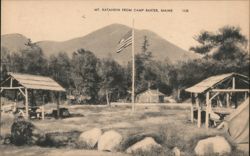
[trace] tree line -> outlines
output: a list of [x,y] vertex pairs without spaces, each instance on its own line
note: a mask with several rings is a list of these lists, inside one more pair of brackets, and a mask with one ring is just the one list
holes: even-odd
[[[61,85],[67,89],[67,94],[81,97],[83,103],[109,103],[109,101],[117,101],[122,99],[124,101],[130,101],[131,93],[131,74],[132,64],[130,60],[127,65],[121,65],[111,58],[100,59],[95,56],[93,52],[85,49],[77,49],[70,57],[64,51],[46,58],[43,51],[37,44],[32,43],[30,39],[25,48],[18,52],[9,52],[7,48],[1,47],[2,60],[1,81],[5,78],[7,71],[47,76],[51,77]],[[136,94],[137,94],[149,88],[158,89],[162,92],[168,95],[172,95],[178,100],[185,100],[185,95],[183,90],[210,76],[230,72],[237,72],[249,76],[249,56],[247,48],[247,38],[241,33],[240,28],[232,26],[226,26],[221,28],[216,32],[212,32],[204,31],[199,33],[195,38],[199,45],[191,47],[190,50],[201,55],[201,58],[172,63],[168,60],[160,61],[153,59],[153,52],[149,51],[150,41],[145,35],[143,44],[141,46],[141,51],[136,54],[135,58],[136,76],[135,80],[136,86]]]

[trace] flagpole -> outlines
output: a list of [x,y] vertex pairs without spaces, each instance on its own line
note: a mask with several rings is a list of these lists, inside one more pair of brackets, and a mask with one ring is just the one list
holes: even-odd
[[132,92],[131,96],[132,104],[132,112],[136,111],[135,110],[135,60],[134,47],[135,49],[134,44],[134,19],[133,17],[132,26]]

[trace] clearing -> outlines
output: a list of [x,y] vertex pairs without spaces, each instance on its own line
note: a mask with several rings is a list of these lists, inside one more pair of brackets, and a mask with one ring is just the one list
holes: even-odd
[[[104,131],[111,130],[115,130],[121,134],[124,139],[119,152],[123,152],[131,143],[128,141],[131,136],[140,135],[153,136],[156,140],[159,143],[166,149],[172,149],[173,147],[177,147],[181,150],[183,155],[194,155],[193,150],[198,140],[209,136],[224,135],[223,131],[219,131],[216,129],[197,128],[196,124],[190,122],[190,109],[179,107],[171,107],[158,105],[156,106],[145,106],[137,107],[135,113],[131,113],[131,106],[117,106],[113,107],[86,105],[74,105],[70,106],[66,105],[62,107],[67,107],[71,113],[78,115],[75,117],[66,118],[57,120],[53,118],[47,118],[44,120],[32,120],[32,123],[45,133],[72,132],[74,131],[81,132],[94,128],[100,128]],[[67,146],[63,148],[46,148],[34,146],[30,147],[17,147],[9,145],[1,149],[0,155],[12,155],[16,152],[20,152],[24,155],[60,155],[64,156],[72,154],[71,152],[75,151],[77,153],[85,153],[88,155],[112,155],[115,153],[100,152],[92,150],[88,151],[88,150],[77,149],[73,147]],[[3,117],[2,130],[2,134],[10,134],[10,127],[12,120],[6,113]],[[56,105],[47,105],[46,110],[50,112]],[[64,150],[69,147],[70,152]],[[126,155],[120,153],[115,155]]]

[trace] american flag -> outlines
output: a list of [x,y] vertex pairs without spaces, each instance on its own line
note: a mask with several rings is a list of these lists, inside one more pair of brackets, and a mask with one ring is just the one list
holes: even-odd
[[117,48],[116,52],[119,53],[124,49],[130,45],[132,44],[132,30],[131,30],[125,34],[119,42],[118,48]]

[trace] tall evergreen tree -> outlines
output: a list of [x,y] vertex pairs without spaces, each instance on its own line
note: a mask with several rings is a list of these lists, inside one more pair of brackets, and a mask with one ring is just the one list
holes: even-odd
[[109,105],[110,100],[111,101],[115,101],[126,96],[127,92],[127,87],[126,89],[127,83],[125,77],[125,71],[122,66],[121,66],[116,62],[112,59],[108,58],[109,59],[105,59],[101,60],[98,66],[98,74],[100,78],[100,84],[99,82],[100,88],[100,89],[98,93],[100,101],[103,102],[104,100],[104,98]]
[[98,87],[99,80],[97,72],[97,64],[99,60],[96,57],[92,52],[82,49],[80,49],[73,53],[72,62],[71,60],[72,74],[72,78],[74,82],[74,86],[79,93],[80,94],[85,96],[86,98],[86,102],[90,102],[93,103],[97,102],[98,98],[97,93],[98,95],[99,85]]
[[212,32],[204,31],[199,34],[195,37],[196,41],[201,45],[191,47],[190,50],[191,50],[197,53],[202,54],[206,56],[211,55],[213,59],[220,60],[228,60],[243,59],[247,54],[247,49],[246,51],[247,44],[247,40],[245,36],[241,33],[241,29],[239,27],[229,26],[224,26],[217,31],[219,32]]
[[68,89],[72,86],[71,71],[71,61],[67,54],[64,52],[59,52],[59,54],[58,55],[54,55],[50,56],[49,61],[49,75],[51,76],[64,87]]

